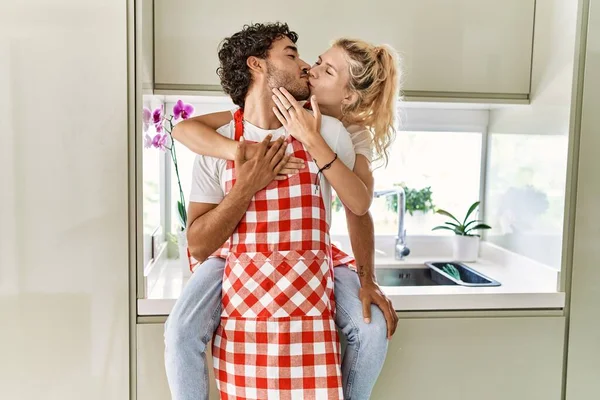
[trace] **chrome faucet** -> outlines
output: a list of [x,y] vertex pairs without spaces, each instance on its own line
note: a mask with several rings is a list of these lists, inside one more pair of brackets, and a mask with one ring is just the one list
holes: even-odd
[[374,197],[377,198],[384,196],[395,195],[397,196],[398,210],[398,233],[396,237],[395,248],[395,259],[402,260],[411,253],[406,244],[406,231],[404,225],[406,206],[405,193],[402,187],[396,187],[392,189],[376,191],[374,193]]

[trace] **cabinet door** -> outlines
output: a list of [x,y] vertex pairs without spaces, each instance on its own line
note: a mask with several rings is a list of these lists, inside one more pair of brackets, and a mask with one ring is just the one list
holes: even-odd
[[[378,400],[482,400],[559,400],[561,394],[564,333],[564,317],[523,317],[515,318],[499,317],[495,318],[463,318],[401,319],[396,333],[390,342],[384,366],[371,397]],[[170,398],[164,367],[164,355],[163,324],[138,325],[137,382],[138,400],[161,400]],[[209,355],[207,359],[210,373],[211,391],[210,399],[218,399]]]
[[491,318],[401,319],[396,332],[389,344],[387,358],[371,398],[381,400],[482,400],[560,400],[561,396],[564,331],[564,317],[532,317],[504,318]]
[[[160,400],[171,399],[171,396],[166,376],[164,358],[164,324],[145,324],[137,325],[137,400]],[[209,373],[210,391],[209,400],[218,400],[219,396],[216,389],[212,365],[212,357],[209,349],[207,352],[207,362]]]
[[403,68],[403,89],[409,95],[427,96],[444,95],[463,97],[467,94],[486,94],[490,97],[500,94],[504,97],[517,97],[529,94],[534,12],[534,0],[390,0],[371,3],[366,8],[364,1],[352,0],[306,0],[293,6],[274,0],[263,0],[259,2],[217,2],[205,0],[155,0],[155,76],[157,89],[219,89],[219,80],[216,71],[218,66],[217,49],[222,39],[241,29],[243,25],[251,22],[284,21],[300,35],[299,46],[301,55],[308,63],[313,63],[318,55],[327,49],[331,40],[344,36],[360,38],[375,43],[389,43],[400,52]]

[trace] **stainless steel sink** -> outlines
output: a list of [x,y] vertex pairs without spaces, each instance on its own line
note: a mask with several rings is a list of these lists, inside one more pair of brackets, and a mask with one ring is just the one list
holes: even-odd
[[[424,264],[415,264],[410,266],[396,267],[376,267],[375,272],[378,283],[382,286],[437,286],[442,285],[455,286],[478,287],[500,286],[499,282],[482,274],[475,270],[461,263],[453,262],[428,262]],[[450,265],[455,268],[454,277],[445,267]]]
[[[476,287],[488,287],[501,286],[500,282],[488,277],[481,273],[459,262],[427,262],[426,265],[431,268],[434,279],[437,280],[439,276],[443,276],[447,279],[461,286]],[[455,277],[449,272],[448,268],[454,268]]]
[[421,286],[456,285],[456,283],[448,279],[433,279],[432,275],[433,269],[424,267],[426,268],[376,268],[375,272],[379,285],[384,286]]

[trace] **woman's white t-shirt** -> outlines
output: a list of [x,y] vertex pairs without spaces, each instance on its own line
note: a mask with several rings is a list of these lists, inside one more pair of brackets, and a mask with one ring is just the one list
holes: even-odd
[[373,153],[372,142],[372,138],[371,134],[368,129],[362,126],[356,125],[351,125],[346,128],[349,133],[354,147],[354,151],[356,155],[362,155],[366,157],[369,162],[372,162]]

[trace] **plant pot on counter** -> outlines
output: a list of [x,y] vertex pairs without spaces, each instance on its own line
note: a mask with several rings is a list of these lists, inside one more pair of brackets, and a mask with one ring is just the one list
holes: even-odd
[[480,236],[475,236],[455,235],[453,239],[453,256],[454,260],[458,261],[467,262],[473,262],[477,260],[479,250]]

